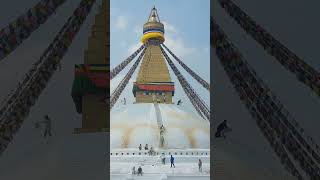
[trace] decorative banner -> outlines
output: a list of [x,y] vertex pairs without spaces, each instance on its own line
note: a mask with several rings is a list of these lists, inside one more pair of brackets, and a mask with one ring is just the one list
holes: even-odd
[[108,87],[109,89],[110,85],[110,81],[109,66],[108,64],[99,65],[101,64],[81,64],[79,65],[75,65],[75,78],[73,82],[72,91],[72,97],[76,107],[78,113],[82,113],[82,96],[89,93],[90,94],[105,94]]
[[32,32],[39,28],[41,24],[45,23],[50,16],[55,12],[57,8],[63,4],[67,0],[42,0],[33,7],[34,8],[29,9],[26,14],[20,16],[12,22],[6,27],[0,30],[0,61],[12,52],[26,39],[30,36]]
[[12,140],[14,136],[19,130],[33,105],[44,89],[57,68],[68,49],[75,36],[71,37],[67,35],[70,32],[78,33],[83,23],[91,9],[95,0],[82,0],[76,10],[81,13],[80,17],[74,14],[70,16],[67,22],[56,36],[54,40],[45,51],[37,62],[33,65],[32,69],[28,72],[23,80],[13,92],[0,107],[0,155],[2,154]]
[[298,80],[307,86],[315,93],[320,97],[320,79],[319,72],[314,68],[308,64],[291,51],[277,40],[269,33],[263,28],[259,25],[250,17],[235,4],[230,0],[218,0],[218,1],[222,7],[241,27],[247,33],[260,44],[267,53],[275,57],[278,62],[289,71],[295,75]]
[[175,87],[174,86],[173,82],[166,82],[162,83],[158,82],[150,83],[141,83],[134,82],[133,89],[132,91],[134,95],[134,97],[136,96],[136,92],[141,91],[147,91],[162,92],[166,91],[168,92],[172,92],[172,96],[174,96]]

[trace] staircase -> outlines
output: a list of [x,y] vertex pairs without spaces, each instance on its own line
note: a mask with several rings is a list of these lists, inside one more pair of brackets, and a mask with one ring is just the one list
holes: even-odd
[[159,164],[161,163],[159,157],[157,156],[150,157],[150,156],[146,158],[139,161],[137,162],[143,166],[146,165],[154,165]]

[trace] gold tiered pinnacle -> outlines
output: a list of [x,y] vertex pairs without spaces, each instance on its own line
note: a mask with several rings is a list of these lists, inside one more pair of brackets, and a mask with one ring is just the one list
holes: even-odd
[[[109,45],[110,47],[109,40],[109,0],[103,0],[100,12],[95,16],[95,21],[91,31],[91,35],[88,40],[88,49],[84,53],[84,65],[93,65],[109,67]],[[102,132],[108,130],[109,124],[109,110],[106,105],[105,100],[107,92],[104,94],[92,94],[88,93],[82,97],[82,128],[75,129],[75,133],[94,132]]]
[[172,103],[172,97],[174,94],[174,85],[170,77],[169,71],[162,53],[160,48],[160,44],[164,42],[164,27],[159,18],[155,6],[152,10],[147,23],[144,24],[142,41],[146,46],[146,50],[138,74],[136,81],[134,84],[133,92],[136,99],[136,103],[150,103],[154,102],[163,103]]
[[95,22],[93,26],[92,27],[91,35],[88,40],[88,48],[85,52],[85,56],[84,63],[87,64],[109,64],[109,38],[108,34],[109,30],[109,13],[108,9],[109,9],[108,5],[107,0],[103,0],[102,4],[102,8],[100,12],[95,17]]
[[137,83],[161,82],[171,82],[171,77],[170,79],[169,71],[159,46],[157,45],[149,45],[146,50],[143,59],[137,78]]

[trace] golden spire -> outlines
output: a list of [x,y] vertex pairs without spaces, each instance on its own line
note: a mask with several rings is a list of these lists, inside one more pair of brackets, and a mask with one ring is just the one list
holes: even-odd
[[174,85],[170,77],[169,71],[162,53],[160,48],[160,44],[164,41],[164,27],[159,18],[156,7],[153,7],[149,16],[147,23],[144,24],[143,29],[143,33],[142,41],[146,46],[146,50],[138,74],[136,81],[134,84],[133,92],[136,98],[136,103],[150,103],[156,101],[163,103],[172,103],[172,97],[174,93]]

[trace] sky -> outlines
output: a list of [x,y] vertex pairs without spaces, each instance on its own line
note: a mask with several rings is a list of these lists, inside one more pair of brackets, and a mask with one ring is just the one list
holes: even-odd
[[[141,45],[140,41],[142,34],[143,25],[148,19],[151,9],[155,4],[161,21],[165,27],[165,45],[188,66],[200,76],[208,82],[210,82],[210,34],[209,30],[210,0],[201,0],[203,1],[193,0],[186,1],[180,0],[173,1],[167,0],[156,1],[150,0],[137,0],[133,1],[127,0],[111,0],[111,6],[110,10],[111,20],[111,27],[110,31],[111,47],[111,68],[113,68],[124,60]],[[203,100],[209,105],[210,103],[209,92],[193,79],[176,61],[172,59],[180,71]],[[193,107],[174,74],[168,66],[172,80],[175,84],[176,90],[174,98],[175,103],[178,99],[182,99],[185,109],[196,113]],[[135,72],[128,85],[122,94],[119,99],[122,99],[125,97],[128,103],[134,103],[134,98],[132,92],[133,83],[136,79],[136,75],[139,69],[139,66]],[[131,62],[120,74],[111,81],[111,92],[114,90],[133,64],[135,62]],[[121,105],[119,100],[115,107]]]
[[[217,23],[226,33],[248,62],[255,70],[260,78],[265,82],[287,109],[306,131],[310,135],[320,144],[320,136],[319,132],[320,122],[320,99],[307,87],[295,79],[295,76],[286,70],[272,57],[266,53],[260,45],[242,30],[238,24],[228,16],[216,1],[213,5],[213,14]],[[215,84],[213,89],[214,93],[213,99],[214,117],[213,125],[216,125],[226,118],[233,130],[228,136],[229,145],[213,140],[217,151],[231,151],[229,155],[238,157],[244,163],[248,163],[257,168],[266,168],[275,172],[284,171],[277,157],[251,117],[243,104],[241,103],[237,94],[225,73],[221,64],[214,53],[214,49],[212,49],[212,71]],[[259,24],[263,27],[276,38],[305,61],[319,71],[320,69],[320,55],[316,49],[320,40],[319,32],[320,28],[319,23],[316,23],[320,14],[318,10],[319,5],[319,1],[315,0],[310,0],[306,3],[298,0],[282,1],[275,0],[261,1],[248,1],[234,0],[235,3]]]

